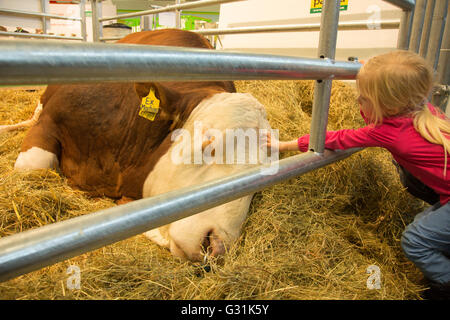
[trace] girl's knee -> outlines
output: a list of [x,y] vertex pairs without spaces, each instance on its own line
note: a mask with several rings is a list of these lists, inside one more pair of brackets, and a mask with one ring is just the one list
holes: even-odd
[[426,260],[428,256],[438,252],[441,254],[450,252],[450,239],[448,213],[450,213],[448,204],[443,207],[436,205],[430,208],[417,216],[413,222],[407,226],[402,235],[401,240],[401,246],[406,256],[413,261],[422,260]]
[[427,250],[426,246],[420,241],[420,235],[416,231],[413,225],[409,225],[404,231],[401,238],[401,246],[407,258],[414,261],[426,254]]

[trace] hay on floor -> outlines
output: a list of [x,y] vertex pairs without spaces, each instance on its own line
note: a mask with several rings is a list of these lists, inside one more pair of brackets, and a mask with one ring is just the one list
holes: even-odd
[[[422,275],[404,256],[400,247],[400,239],[403,229],[425,205],[408,194],[401,185],[388,152],[380,149],[369,148],[337,163],[268,188],[256,194],[241,236],[221,262],[211,261],[208,269],[198,265],[176,259],[165,249],[159,247],[140,235],[19,277],[0,284],[0,299],[419,299],[424,287],[421,283]],[[17,173],[12,169],[26,131],[22,130],[0,135],[0,237],[5,236],[113,206],[114,202],[108,199],[91,199],[82,192],[70,188],[65,179],[53,171],[45,170],[29,173]],[[280,130],[280,139],[292,139],[309,132],[314,81],[236,81],[238,91],[251,93],[266,107],[272,127]],[[334,81],[328,126],[329,130],[362,126],[363,122],[359,115],[355,89],[346,83]],[[0,89],[1,124],[13,123],[31,117],[42,90],[33,92]],[[368,266],[378,266],[381,273],[381,288],[373,291],[367,288]],[[81,273],[80,289],[71,290],[67,285],[68,269],[72,265],[79,266]]]

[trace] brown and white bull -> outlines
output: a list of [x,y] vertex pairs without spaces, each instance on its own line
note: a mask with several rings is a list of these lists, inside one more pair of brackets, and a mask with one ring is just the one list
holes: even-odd
[[[14,168],[21,169],[56,168],[66,176],[70,185],[96,196],[137,199],[151,196],[226,176],[255,164],[242,164],[198,163],[186,161],[177,162],[173,159],[196,144],[187,138],[176,140],[172,134],[181,130],[194,138],[195,125],[202,125],[202,150],[211,145],[219,132],[223,132],[227,129],[270,129],[264,108],[251,94],[236,93],[233,82],[211,82],[116,83],[68,85],[50,85],[41,97],[43,109],[38,121],[29,131],[23,143]],[[194,261],[202,260],[205,254],[220,255],[238,238],[242,224],[248,212],[252,196],[247,196],[151,231],[145,234],[158,244],[169,248],[174,255]],[[117,42],[124,43],[210,48],[209,42],[203,37],[192,32],[170,29],[130,34]],[[148,96],[152,90],[160,107],[148,118],[139,115],[142,99]],[[214,129],[214,135],[204,138],[209,129]]]

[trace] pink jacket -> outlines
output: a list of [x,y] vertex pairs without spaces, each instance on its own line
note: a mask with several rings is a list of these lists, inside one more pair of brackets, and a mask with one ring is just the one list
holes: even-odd
[[[440,201],[442,205],[446,204],[450,199],[450,157],[448,154],[447,169],[446,175],[444,178],[444,150],[441,145],[433,144],[425,140],[415,129],[413,125],[413,120],[411,117],[399,116],[384,119],[382,124],[375,127],[371,125],[358,129],[347,129],[336,131],[330,131],[326,133],[325,148],[333,150],[340,149],[345,149],[357,147],[382,147],[390,151],[396,161],[414,176],[431,188],[440,196]],[[298,146],[300,151],[304,152],[308,151],[309,134],[298,138]],[[435,108],[430,104],[427,105],[434,114]],[[362,112],[363,119],[367,120]]]

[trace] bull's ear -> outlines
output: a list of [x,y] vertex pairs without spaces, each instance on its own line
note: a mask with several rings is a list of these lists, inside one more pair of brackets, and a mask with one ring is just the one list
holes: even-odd
[[144,83],[135,83],[135,90],[139,98],[141,99],[147,96],[150,92],[153,87],[153,91],[154,90],[156,98],[160,101],[160,105],[162,109],[163,109],[167,112],[172,112],[176,102],[180,96],[176,91],[167,87],[160,83],[150,82],[146,82]]

